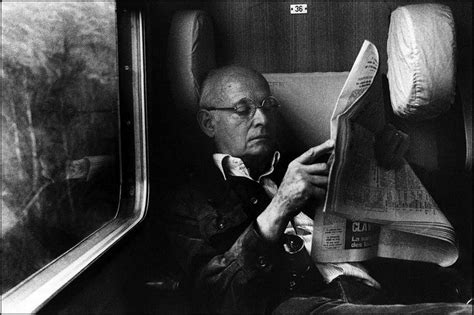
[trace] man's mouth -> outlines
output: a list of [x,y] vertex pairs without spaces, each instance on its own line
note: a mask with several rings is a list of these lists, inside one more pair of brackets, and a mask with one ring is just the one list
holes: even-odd
[[263,134],[265,135],[261,135],[255,136],[250,138],[251,142],[253,140],[269,140],[271,139],[270,135],[269,135]]

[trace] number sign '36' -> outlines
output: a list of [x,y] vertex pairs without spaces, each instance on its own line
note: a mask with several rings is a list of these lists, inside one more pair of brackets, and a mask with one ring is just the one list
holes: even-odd
[[290,14],[306,14],[307,12],[307,4],[294,4],[290,5]]

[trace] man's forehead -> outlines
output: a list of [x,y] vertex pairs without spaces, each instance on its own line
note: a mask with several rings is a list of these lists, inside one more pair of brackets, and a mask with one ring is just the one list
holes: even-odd
[[239,95],[247,96],[251,96],[255,94],[265,94],[268,90],[268,86],[265,80],[261,77],[255,74],[251,73],[238,73],[236,74],[230,74],[222,78],[218,87],[219,93],[222,98],[228,98],[239,97]]

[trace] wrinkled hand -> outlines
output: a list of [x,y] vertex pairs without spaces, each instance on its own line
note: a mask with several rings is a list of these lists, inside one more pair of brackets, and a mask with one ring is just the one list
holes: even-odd
[[318,146],[313,147],[294,160],[290,163],[280,186],[270,205],[265,210],[257,219],[262,234],[268,239],[278,239],[291,218],[311,203],[322,202],[325,197],[328,180],[329,166],[325,163],[318,163],[317,160],[326,154],[330,153],[334,147],[334,141],[329,140]]
[[396,129],[393,125],[387,124],[381,131],[376,134],[375,142],[374,147],[375,152],[375,156],[379,165],[387,169],[393,169],[397,168],[402,164],[403,158],[409,147],[409,136],[401,131]]
[[325,198],[328,179],[329,168],[327,163],[316,163],[316,160],[322,156],[332,151],[334,145],[333,141],[329,140],[319,146],[313,147],[291,162],[283,179],[279,189],[275,197],[276,201],[280,203],[290,217],[300,212],[310,201],[318,201]]

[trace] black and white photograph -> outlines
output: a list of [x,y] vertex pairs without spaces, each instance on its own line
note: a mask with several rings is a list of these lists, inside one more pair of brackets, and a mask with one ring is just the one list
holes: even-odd
[[0,96],[1,100],[1,314],[273,314],[278,315],[351,314],[472,314],[472,1],[240,0],[1,0]]

